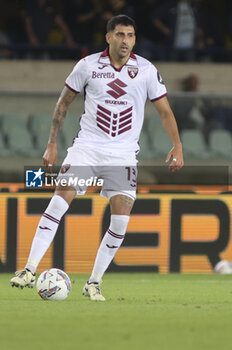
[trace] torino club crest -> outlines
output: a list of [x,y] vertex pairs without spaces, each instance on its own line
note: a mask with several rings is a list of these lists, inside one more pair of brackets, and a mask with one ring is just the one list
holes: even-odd
[[137,76],[138,72],[138,68],[136,67],[128,67],[128,75],[131,76],[129,77],[133,79]]

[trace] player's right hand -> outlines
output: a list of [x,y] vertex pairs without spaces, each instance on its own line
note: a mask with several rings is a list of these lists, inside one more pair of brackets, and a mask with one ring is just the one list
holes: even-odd
[[52,167],[56,164],[58,156],[57,148],[57,144],[55,143],[48,143],[48,144],[43,156],[43,162],[46,167],[47,167],[49,172],[52,172]]

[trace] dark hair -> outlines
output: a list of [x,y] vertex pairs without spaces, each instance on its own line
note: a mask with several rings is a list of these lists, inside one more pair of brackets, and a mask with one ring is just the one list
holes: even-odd
[[107,33],[113,31],[117,25],[132,26],[133,26],[135,31],[136,31],[136,26],[135,21],[131,18],[125,15],[118,15],[113,17],[108,21],[107,26]]

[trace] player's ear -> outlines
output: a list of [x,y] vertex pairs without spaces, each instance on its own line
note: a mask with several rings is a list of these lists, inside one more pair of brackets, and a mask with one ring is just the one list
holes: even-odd
[[109,45],[110,41],[110,33],[106,33],[105,37],[106,39],[106,41]]

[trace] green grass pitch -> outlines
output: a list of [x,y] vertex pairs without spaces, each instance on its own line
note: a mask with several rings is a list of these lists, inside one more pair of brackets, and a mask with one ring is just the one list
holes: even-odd
[[129,274],[108,274],[104,276],[102,291],[107,300],[106,302],[93,302],[81,295],[82,288],[87,279],[86,275],[70,275],[72,282],[72,290],[68,298],[64,301],[43,301],[38,295],[35,288],[20,290],[9,285],[9,280],[12,275],[6,274],[0,274],[0,350],[22,349],[41,350],[52,349],[57,350],[62,349],[99,350],[109,349],[128,350],[132,349],[147,350],[153,349],[166,350],[222,350],[231,349],[232,345],[232,275],[189,275],[173,274],[163,275],[147,273]]

